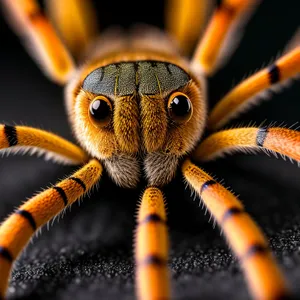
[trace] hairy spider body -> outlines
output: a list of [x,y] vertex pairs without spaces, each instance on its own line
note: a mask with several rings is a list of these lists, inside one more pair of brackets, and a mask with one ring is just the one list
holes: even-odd
[[[168,236],[166,222],[165,201],[160,188],[172,180],[177,169],[181,168],[185,180],[201,199],[224,232],[230,246],[239,259],[246,277],[250,292],[255,299],[283,299],[290,295],[286,282],[268,247],[266,239],[237,198],[208,174],[191,162],[190,157],[199,162],[208,161],[225,153],[248,149],[272,151],[300,161],[300,133],[289,129],[269,127],[250,127],[219,131],[200,141],[206,125],[211,130],[219,129],[238,113],[256,100],[256,96],[270,87],[275,87],[300,73],[300,47],[296,45],[292,50],[268,67],[250,77],[238,85],[221,100],[207,117],[206,98],[204,77],[211,75],[220,67],[232,48],[231,40],[235,31],[257,4],[258,0],[224,0],[215,10],[203,37],[199,42],[191,60],[183,57],[182,52],[188,53],[208,11],[210,1],[168,0],[167,28],[173,39],[159,31],[148,27],[139,27],[124,35],[121,31],[111,30],[97,38],[94,12],[89,1],[71,0],[46,0],[53,24],[43,15],[36,0],[1,0],[17,33],[29,40],[30,50],[35,49],[33,57],[39,62],[48,76],[55,82],[66,85],[65,104],[72,129],[80,147],[45,131],[22,126],[0,125],[0,147],[3,151],[38,150],[66,163],[83,165],[77,172],[27,201],[0,225],[0,298],[5,296],[12,265],[35,231],[77,200],[100,181],[104,167],[114,182],[123,187],[136,187],[143,175],[148,183],[139,207],[135,249],[137,295],[139,299],[167,299],[171,297],[168,266]],[[178,18],[170,18],[175,12]]]
[[[186,154],[193,148],[203,132],[206,116],[206,105],[201,90],[201,85],[197,76],[191,71],[187,61],[182,58],[174,45],[162,33],[146,27],[141,38],[141,32],[129,34],[123,38],[118,35],[118,46],[115,50],[113,34],[107,33],[94,45],[88,57],[92,57],[92,62],[87,61],[76,74],[67,88],[66,98],[69,118],[77,138],[81,144],[92,156],[102,160],[112,179],[119,185],[126,187],[135,187],[144,170],[147,179],[151,185],[161,186],[167,183],[174,177],[178,164],[179,158]],[[88,118],[90,104],[97,95],[103,95],[111,100],[114,112],[108,124],[103,128],[99,127]],[[192,116],[186,124],[175,122],[168,113],[168,99],[174,92],[185,95],[190,99],[193,110]],[[103,45],[106,51],[101,51]],[[151,42],[154,38],[155,43]]]

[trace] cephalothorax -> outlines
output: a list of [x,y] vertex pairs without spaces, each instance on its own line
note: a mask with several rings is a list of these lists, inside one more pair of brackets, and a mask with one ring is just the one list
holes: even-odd
[[69,177],[27,201],[1,224],[0,231],[0,298],[5,295],[12,264],[36,230],[78,199],[99,181],[104,167],[114,182],[124,188],[135,188],[142,177],[148,182],[139,210],[135,250],[137,295],[141,299],[170,299],[169,275],[167,266],[168,250],[165,205],[160,188],[172,180],[177,169],[181,168],[185,181],[195,190],[223,230],[231,247],[242,263],[251,294],[258,299],[278,299],[289,295],[285,281],[267,245],[266,239],[235,196],[201,169],[191,162],[190,157],[197,161],[208,161],[224,153],[248,149],[273,151],[300,161],[300,132],[278,127],[249,127],[218,131],[201,140],[206,126],[212,131],[220,128],[250,104],[257,100],[256,96],[268,88],[275,87],[300,73],[300,47],[296,45],[274,63],[239,84],[221,100],[207,117],[207,103],[204,78],[214,73],[228,55],[234,31],[257,4],[257,0],[224,0],[215,10],[208,26],[190,61],[183,56],[197,36],[212,1],[169,0],[167,7],[168,13],[166,22],[170,36],[154,28],[140,26],[125,33],[119,30],[109,30],[97,39],[94,13],[90,1],[70,0],[46,0],[53,24],[43,15],[36,0],[2,0],[18,33],[28,39],[29,49],[35,48],[34,58],[39,61],[47,75],[54,81],[66,85],[65,104],[70,124],[80,147],[46,131],[23,126],[0,125],[0,147],[3,151],[38,150],[66,163],[84,165],[79,170]]
[[[150,184],[160,186],[169,182],[173,177],[178,166],[178,160],[193,148],[203,132],[206,115],[206,107],[201,90],[201,85],[196,75],[192,74],[186,61],[179,59],[178,54],[173,50],[175,46],[165,37],[152,29],[146,28],[143,35],[143,44],[148,40],[148,47],[143,46],[140,41],[140,33],[127,34],[124,38],[119,33],[119,38],[124,40],[124,46],[118,45],[118,54],[111,55],[112,47],[108,44],[104,53],[91,54],[94,58],[91,63],[87,62],[71,82],[70,94],[67,98],[70,118],[73,125],[75,134],[82,145],[93,156],[102,160],[112,179],[118,184],[125,187],[135,187],[144,172]],[[112,33],[106,33],[97,43],[94,47],[95,51],[110,40]],[[159,47],[162,43],[166,44],[165,48]],[[151,39],[156,35],[155,44]]]

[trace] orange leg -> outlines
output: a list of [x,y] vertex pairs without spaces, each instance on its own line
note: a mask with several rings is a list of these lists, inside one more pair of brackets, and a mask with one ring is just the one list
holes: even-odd
[[168,236],[166,224],[166,217],[164,200],[161,192],[158,188],[148,187],[144,193],[141,204],[139,208],[137,229],[136,234],[135,256],[136,262],[136,278],[137,294],[139,299],[147,300],[170,299],[169,271],[167,267],[168,253]]
[[62,37],[68,48],[76,58],[81,58],[87,47],[97,34],[97,17],[93,6],[91,0],[63,0],[65,1],[57,0],[47,0],[46,3],[49,13],[49,17]]
[[0,298],[5,296],[12,265],[22,250],[27,244],[30,239],[37,229],[42,226],[88,191],[97,183],[102,173],[102,167],[97,160],[92,160],[71,176],[27,201],[21,206],[1,224],[0,229]]
[[82,149],[68,141],[54,134],[42,130],[24,126],[11,126],[0,124],[0,151],[16,152],[21,151],[37,151],[45,154],[47,158],[52,158],[53,160],[57,160],[67,164],[81,164],[87,162],[88,158],[87,154]]
[[252,9],[257,4],[258,0],[223,0],[221,4],[217,7],[207,28],[203,38],[200,41],[197,47],[192,60],[192,64],[195,70],[202,71],[205,75],[212,75],[224,60],[224,57],[229,55],[230,50],[233,51],[233,42],[237,39],[237,35],[240,35],[241,27],[240,29],[241,22],[245,20],[247,16]]
[[192,157],[200,161],[208,161],[226,153],[241,151],[244,151],[248,149],[259,150],[265,149],[282,154],[295,160],[300,162],[300,132],[284,128],[240,128],[221,131],[213,134],[206,138],[195,150]]
[[205,24],[212,5],[214,1],[210,0],[183,0],[168,0],[166,6],[166,29],[170,34],[178,43],[180,47],[185,54],[190,54],[191,49],[199,38],[201,32]]
[[40,8],[37,0],[1,0],[9,16],[8,20],[14,28],[17,33],[27,39],[25,44],[29,51],[33,51],[32,56],[43,67],[46,74],[54,81],[63,85],[69,78],[74,69],[73,61],[69,53],[55,32],[52,26],[42,12]]
[[298,45],[294,50],[283,56],[270,66],[262,70],[243,81],[221,99],[219,103],[214,108],[209,116],[208,125],[209,129],[215,130],[223,126],[231,119],[247,108],[258,100],[255,96],[261,92],[274,85],[276,86],[290,78],[294,77],[300,73],[300,48]]
[[232,249],[239,259],[245,274],[250,291],[254,299],[286,299],[288,292],[285,281],[268,247],[266,239],[258,227],[246,212],[240,201],[231,193],[202,170],[188,160],[186,160],[182,166],[182,170],[185,178],[191,187],[196,191],[223,231]]

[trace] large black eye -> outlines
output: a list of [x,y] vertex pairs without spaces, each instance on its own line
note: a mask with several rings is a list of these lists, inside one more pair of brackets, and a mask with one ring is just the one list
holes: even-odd
[[171,118],[175,121],[179,123],[183,123],[188,121],[191,118],[192,114],[192,106],[191,102],[188,97],[184,94],[179,92],[176,92],[170,96],[168,103],[169,114]]
[[102,96],[98,96],[98,97],[94,99],[90,105],[89,109],[90,117],[97,127],[98,126],[102,127],[107,125],[110,121],[112,114],[112,107],[110,102],[106,97]]

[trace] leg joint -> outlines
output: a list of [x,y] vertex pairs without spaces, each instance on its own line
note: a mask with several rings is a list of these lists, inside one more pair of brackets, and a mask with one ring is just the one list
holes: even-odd
[[160,223],[165,224],[165,220],[162,219],[158,214],[154,213],[150,214],[149,214],[141,221],[140,221],[138,225],[146,224],[150,222],[156,223]]
[[204,182],[200,189],[200,197],[205,189],[206,191],[206,187],[207,188],[212,185],[217,184],[217,182],[213,180],[209,180],[205,182]]
[[242,257],[242,260],[246,260],[256,255],[261,254],[259,255],[264,255],[270,252],[269,248],[265,244],[257,243],[258,244],[254,244],[249,247],[246,252]]
[[24,217],[29,222],[31,226],[34,231],[37,229],[37,226],[35,221],[31,213],[26,210],[17,210],[15,213]]
[[11,263],[13,262],[13,258],[10,252],[7,248],[0,246],[0,256],[2,257]]
[[64,190],[63,189],[63,188],[56,186],[54,186],[53,189],[57,191],[61,197],[63,201],[65,206],[67,206],[68,202],[67,196]]
[[224,214],[221,221],[221,224],[223,224],[229,219],[233,216],[238,215],[245,213],[244,209],[240,207],[231,207],[233,208],[229,208]]
[[147,257],[137,263],[138,266],[145,266],[154,265],[162,267],[166,265],[167,264],[167,260],[164,258],[160,256],[156,255],[148,255]]
[[16,146],[18,144],[17,131],[15,126],[4,125],[4,132],[9,145],[9,147]]

